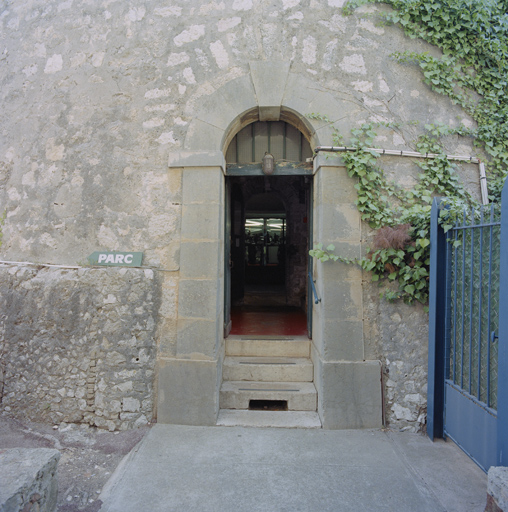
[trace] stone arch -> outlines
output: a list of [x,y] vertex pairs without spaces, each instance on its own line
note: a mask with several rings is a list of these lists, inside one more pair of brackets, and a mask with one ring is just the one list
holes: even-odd
[[318,144],[316,133],[309,121],[303,116],[281,105],[279,116],[269,118],[260,116],[260,108],[255,108],[241,114],[232,121],[224,133],[221,148],[222,152],[226,154],[228,147],[235,135],[239,133],[243,128],[258,121],[283,121],[293,126],[301,132],[306,139],[311,145],[311,147],[316,147]]
[[[341,106],[331,94],[311,80],[291,71],[291,65],[286,62],[256,61],[250,63],[248,73],[229,81],[208,95],[202,95],[191,100],[186,110],[195,112],[189,126],[182,148],[185,152],[194,151],[225,151],[234,135],[244,127],[255,121],[286,121],[301,131],[313,147],[321,145],[331,144],[334,119],[338,121],[343,113]],[[313,112],[326,114],[330,121],[310,120],[304,116]],[[199,101],[200,109],[192,108]]]

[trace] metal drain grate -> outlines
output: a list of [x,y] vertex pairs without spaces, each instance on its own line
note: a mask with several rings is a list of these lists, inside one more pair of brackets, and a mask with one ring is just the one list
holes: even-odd
[[278,411],[287,411],[288,407],[287,400],[249,400],[249,410],[257,410]]

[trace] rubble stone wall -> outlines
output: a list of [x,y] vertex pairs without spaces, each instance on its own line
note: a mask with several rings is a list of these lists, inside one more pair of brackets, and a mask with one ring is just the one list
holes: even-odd
[[368,273],[363,284],[364,296],[364,331],[366,354],[366,359],[378,359],[382,361],[383,367],[384,416],[387,427],[413,432],[424,432],[426,428],[426,421],[428,357],[428,315],[421,304],[409,305],[402,303],[390,303],[384,299],[379,300],[380,287],[371,281]]
[[59,269],[39,267],[1,265],[0,270],[0,365],[3,371],[3,392],[0,397],[2,410],[13,416],[32,420],[59,424],[63,422],[84,423],[112,430],[132,428],[150,422],[154,414],[154,387],[156,352],[155,333],[159,296],[157,279],[153,270],[111,268],[105,269]]

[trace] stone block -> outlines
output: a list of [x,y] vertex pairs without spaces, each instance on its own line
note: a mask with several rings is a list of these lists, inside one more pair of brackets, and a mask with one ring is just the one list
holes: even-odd
[[124,397],[122,401],[122,410],[125,412],[133,412],[131,413],[138,412],[140,409],[140,401],[137,399],[130,397]]
[[173,359],[160,359],[158,382],[158,398],[157,419],[158,423],[165,423],[187,425],[215,425],[218,412],[219,396],[218,373],[218,361],[205,361]]
[[[338,101],[336,96],[329,92],[324,90],[320,90],[314,95],[307,107],[307,111],[310,112],[325,115],[332,123],[338,120],[342,120],[350,114],[360,110],[350,102]],[[327,145],[331,144],[331,138],[329,142],[321,142]]]
[[181,245],[180,272],[181,279],[212,279],[216,277],[218,273],[218,265],[222,266],[223,262],[223,246],[221,242],[217,241],[208,241],[190,242],[182,241]]
[[325,167],[323,166],[320,168],[322,188],[322,202],[328,204],[342,204],[340,203],[353,204],[357,199],[357,191],[354,187],[358,180],[349,177],[345,167]]
[[493,466],[488,471],[487,497],[488,495],[487,506],[484,512],[499,512],[508,511],[508,467]]
[[339,276],[333,276],[335,279],[326,276],[321,290],[323,317],[325,321],[330,319],[339,320],[360,320],[363,318],[362,301],[362,288],[361,281],[348,281],[340,279],[340,273]]
[[[284,91],[283,102],[284,107],[288,108],[296,112],[307,113],[328,114],[328,106],[326,110],[321,112],[309,109],[310,103],[317,93],[315,83],[299,73],[293,73],[288,73]],[[309,124],[313,126],[320,126],[323,122],[311,120]],[[331,137],[330,140],[325,142],[319,141],[322,144],[331,144]]]
[[224,381],[252,381],[275,382],[313,382],[313,366],[311,362],[308,358],[268,357],[243,357],[229,356],[224,359],[223,374]]
[[217,308],[221,306],[221,302],[218,298],[219,283],[216,278],[215,280],[181,280],[179,285],[178,308],[178,312],[179,318],[202,318],[210,320],[216,320],[218,313]]
[[312,382],[303,382],[291,383],[289,387],[287,383],[275,382],[271,382],[225,381],[221,388],[220,395],[221,409],[249,409],[249,404],[250,400],[282,400],[287,401],[288,411],[316,411],[317,399],[317,395],[315,387]]
[[323,423],[323,428],[330,429],[345,429],[378,428],[382,427],[381,363],[377,361],[347,362],[337,362],[331,363],[318,361],[320,381],[316,386],[318,390],[318,410]]
[[314,306],[313,314],[312,327],[312,334],[311,355],[313,350],[317,351],[322,358],[324,349],[324,343],[323,332],[324,322],[322,319],[321,311],[317,309],[317,306]]
[[278,106],[282,105],[286,85],[289,73],[290,63],[285,61],[275,62],[258,60],[260,61],[253,61],[249,63],[251,75],[259,107],[269,106]]
[[217,167],[207,167],[185,168],[183,172],[183,204],[199,203],[203,203],[207,204],[220,202],[223,194],[222,190],[223,174],[221,168]]
[[317,215],[321,217],[320,234],[321,238],[326,241],[327,244],[336,240],[353,241],[360,241],[361,235],[360,215],[354,204],[339,204],[335,205],[327,204],[321,204],[316,208]]
[[183,356],[194,357],[198,354],[203,358],[208,358],[213,359],[217,356],[218,338],[218,326],[216,320],[194,319],[188,319],[180,318],[178,322],[177,347],[177,357]]
[[362,361],[364,357],[363,324],[362,320],[353,321],[345,320],[326,319],[323,328],[323,337],[325,341],[323,348],[322,356],[325,361]]
[[281,110],[280,106],[267,106],[265,107],[259,107],[259,121],[263,122],[264,121],[279,121],[280,117]]
[[285,357],[308,358],[310,350],[310,340],[305,338],[269,339],[245,339],[241,337],[229,336],[226,341],[226,355],[231,356]]
[[158,335],[158,349],[159,355],[171,357],[176,355],[177,319],[163,319],[161,318],[159,322]]
[[168,164],[169,168],[200,167],[212,168],[217,167],[224,169],[226,164],[222,151],[214,150],[208,151],[182,151],[169,153]]
[[232,120],[236,118],[239,113],[243,113],[257,107],[257,100],[252,81],[250,76],[246,75],[237,79],[230,81],[218,90],[219,95],[217,109],[210,113],[214,116],[220,115],[219,112],[223,112],[227,125],[227,133],[232,128],[230,124]]
[[214,204],[197,204],[183,205],[182,209],[181,240],[217,240],[220,235],[220,230],[219,221],[221,217],[220,205],[216,203]]
[[14,448],[10,449],[0,450],[0,466],[1,470],[0,481],[0,511],[5,512],[19,512],[32,502],[32,509],[41,512],[55,512],[57,503],[57,466],[61,453],[53,449],[39,448],[35,449]]
[[[323,282],[348,280],[350,282],[356,281],[361,282],[363,278],[363,271],[359,265],[340,262],[329,261],[322,264],[315,261],[320,266],[316,266],[314,272],[314,278],[318,278]],[[353,259],[361,257],[361,252],[362,248],[360,242],[351,242],[333,241],[335,249],[331,252],[341,257],[349,258]]]
[[189,150],[193,148],[199,148],[202,150],[215,151],[221,146],[225,131],[223,128],[218,127],[196,118],[194,118],[191,122],[188,129],[184,144],[184,149]]
[[[199,120],[211,126],[219,128],[224,133],[227,129],[233,117],[237,116],[239,111],[233,111],[229,105],[229,99],[226,101],[221,93],[223,89],[228,89],[228,84],[225,84],[217,94],[202,95],[199,99],[199,109],[193,115]],[[255,100],[252,84],[249,89],[230,87],[240,94],[248,95],[250,93],[252,99]],[[231,99],[235,96],[231,95]],[[219,145],[215,147],[221,147]]]
[[250,76],[247,75],[228,82],[215,92],[217,93],[206,97],[204,101],[200,101],[199,118],[207,123],[225,130],[229,130],[231,121],[241,113],[251,109],[257,106],[256,94]]

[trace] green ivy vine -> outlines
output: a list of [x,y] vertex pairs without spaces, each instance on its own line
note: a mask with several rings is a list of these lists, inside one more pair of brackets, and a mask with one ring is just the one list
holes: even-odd
[[[376,163],[380,153],[368,149],[373,146],[377,124],[366,124],[353,130],[350,144],[355,150],[341,153],[349,176],[357,180],[355,186],[357,193],[356,204],[362,218],[374,231],[372,246],[362,259],[345,258],[333,253],[335,247],[330,245],[324,249],[322,244],[317,244],[309,254],[322,262],[330,260],[359,265],[372,274],[372,281],[382,284],[384,280],[398,285],[386,287],[382,294],[388,300],[402,299],[407,303],[419,302],[426,305],[428,298],[428,285],[430,254],[430,214],[433,197],[437,195],[453,198],[454,207],[474,204],[474,200],[461,183],[455,171],[455,165],[447,159],[435,134],[442,131],[442,126],[426,125],[426,133],[417,142],[416,147],[419,152],[437,154],[435,158],[416,161],[421,170],[417,184],[410,190],[403,189],[387,179],[382,168]],[[339,135],[335,134],[334,144],[340,145],[342,141]]]
[[502,187],[508,172],[508,40],[508,1],[501,0],[350,0],[344,8],[345,14],[353,12],[357,6],[367,3],[384,3],[394,8],[392,12],[378,13],[381,23],[400,25],[410,38],[420,38],[440,48],[444,54],[438,59],[427,53],[404,52],[392,54],[400,62],[415,62],[420,68],[425,82],[436,92],[450,97],[453,102],[461,105],[478,124],[475,130],[464,130],[474,137],[475,143],[488,157],[488,180],[491,201],[499,201]]
[[[371,272],[373,281],[394,283],[396,286],[387,286],[381,294],[389,300],[403,299],[406,303],[427,303],[430,250],[430,214],[432,199],[435,195],[447,197],[448,207],[441,221],[445,230],[451,229],[453,219],[464,207],[475,202],[462,185],[455,171],[455,165],[446,158],[441,144],[442,138],[453,133],[474,138],[474,143],[487,159],[489,199],[499,203],[503,184],[508,173],[508,97],[507,93],[508,67],[508,5],[506,0],[351,0],[345,5],[344,12],[349,15],[362,3],[386,3],[394,9],[390,12],[376,13],[382,23],[399,24],[410,38],[420,38],[440,48],[443,53],[441,58],[412,52],[394,53],[393,58],[402,63],[416,63],[421,69],[424,81],[436,92],[448,96],[470,114],[477,124],[475,129],[453,128],[440,124],[425,125],[425,134],[418,139],[416,149],[422,153],[435,153],[436,158],[417,160],[421,170],[417,184],[412,190],[404,190],[387,180],[382,169],[377,164],[378,153],[367,150],[373,145],[377,125],[367,124],[353,131],[348,145],[356,149],[342,155],[350,176],[357,179],[357,204],[362,220],[375,230],[371,248],[365,257],[354,260],[335,255],[333,244],[325,248],[320,243],[309,253],[322,261],[333,260],[359,264],[363,269]],[[334,144],[342,144],[342,137],[336,133]]]

